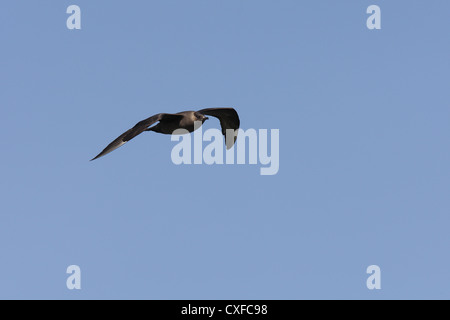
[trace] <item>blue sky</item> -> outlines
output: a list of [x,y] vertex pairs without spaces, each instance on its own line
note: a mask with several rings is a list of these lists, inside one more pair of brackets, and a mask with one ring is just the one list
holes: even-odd
[[[236,0],[220,1],[43,1],[3,1],[0,5],[0,127],[2,156],[0,160],[0,298],[34,299],[450,299],[449,247],[450,201],[450,118],[449,1],[297,1]],[[259,176],[259,165],[174,165],[169,157],[174,144],[168,136],[146,133],[102,159],[90,162],[110,141],[142,119],[160,112],[174,112],[229,105],[239,112],[242,129],[280,129],[280,170],[276,176]],[[382,268],[382,290],[370,292],[366,287],[366,267],[375,264]],[[82,290],[70,292],[66,287],[66,268],[74,263],[82,269]],[[82,30],[66,29],[66,8],[75,3],[82,9]],[[375,3],[382,9],[382,30],[368,31],[366,8]],[[204,128],[219,127],[218,120],[209,120]]]

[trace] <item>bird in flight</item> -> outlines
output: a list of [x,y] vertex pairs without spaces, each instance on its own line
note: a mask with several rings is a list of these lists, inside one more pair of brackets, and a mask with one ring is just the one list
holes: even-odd
[[[235,109],[231,108],[209,108],[198,111],[188,111],[180,112],[175,114],[161,113],[152,116],[138,123],[132,128],[125,132],[112,142],[99,154],[90,161],[92,161],[104,156],[118,148],[138,135],[145,131],[151,131],[164,134],[173,134],[176,129],[184,129],[191,133],[197,129],[198,129],[195,125],[196,121],[202,124],[209,119],[207,116],[212,116],[219,119],[221,126],[222,132],[225,137],[227,149],[230,149],[234,144],[237,138],[237,129],[239,129],[240,123],[239,117]],[[226,133],[227,129],[234,129],[234,139],[227,139]],[[160,122],[153,126],[151,126],[157,122]]]

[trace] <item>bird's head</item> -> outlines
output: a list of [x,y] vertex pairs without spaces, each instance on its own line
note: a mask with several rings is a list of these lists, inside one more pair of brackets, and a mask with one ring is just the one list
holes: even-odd
[[195,115],[197,119],[197,121],[201,121],[203,124],[206,120],[210,119],[204,115],[200,113],[196,112]]

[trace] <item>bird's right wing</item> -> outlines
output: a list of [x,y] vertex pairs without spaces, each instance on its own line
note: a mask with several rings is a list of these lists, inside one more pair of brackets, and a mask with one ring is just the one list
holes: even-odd
[[108,145],[103,151],[90,161],[95,160],[113,151],[143,132],[149,127],[155,123],[162,120],[177,120],[181,117],[178,115],[168,114],[164,113],[160,113],[153,116],[137,123],[134,127],[125,132]]
[[[213,116],[219,119],[221,124],[222,132],[224,136],[226,141],[226,146],[229,150],[234,144],[237,138],[237,133],[240,126],[240,120],[238,114],[234,108],[207,108],[209,109],[204,109],[197,111],[202,114]],[[229,140],[226,132],[229,128],[234,130],[234,138]]]

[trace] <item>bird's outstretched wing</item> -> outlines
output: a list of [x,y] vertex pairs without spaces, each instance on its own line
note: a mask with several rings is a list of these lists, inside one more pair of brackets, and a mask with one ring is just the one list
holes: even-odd
[[[225,140],[231,140],[226,142],[227,149],[230,149],[234,144],[237,138],[237,134],[240,124],[240,120],[238,114],[234,108],[209,108],[207,109],[203,109],[196,112],[206,115],[213,116],[219,119],[221,124],[222,132],[225,137]],[[227,139],[226,130],[229,129],[234,129],[234,139]]]
[[143,132],[149,127],[155,123],[159,121],[168,120],[179,120],[181,117],[178,115],[168,114],[164,113],[160,113],[153,116],[137,123],[134,127],[125,132],[112,142],[99,154],[95,158],[91,159],[91,161],[95,160],[113,151]]

